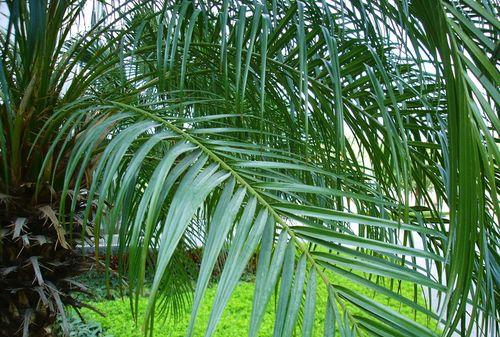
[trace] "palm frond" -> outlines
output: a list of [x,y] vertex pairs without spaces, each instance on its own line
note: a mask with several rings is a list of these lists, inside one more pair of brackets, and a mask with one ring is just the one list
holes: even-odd
[[[203,255],[196,281],[191,319],[187,333],[192,336],[198,309],[221,253],[226,255],[205,336],[212,336],[231,294],[253,254],[258,253],[255,293],[248,335],[256,336],[273,292],[277,295],[274,336],[291,336],[300,329],[303,336],[311,336],[319,286],[326,286],[325,336],[394,336],[417,336],[488,335],[498,333],[498,129],[498,36],[497,8],[489,2],[430,0],[421,2],[353,1],[276,2],[224,1],[124,2],[116,7],[103,5],[110,15],[95,19],[86,31],[73,33],[74,24],[83,14],[84,2],[29,4],[9,1],[10,21],[0,40],[4,47],[0,67],[1,103],[0,164],[2,193],[54,205],[71,247],[80,239],[92,236],[97,246],[103,232],[119,234],[120,274],[128,280],[132,310],[137,318],[139,297],[144,294],[148,266],[154,271],[144,323],[146,336],[152,334],[156,308],[165,313],[187,298],[170,296],[167,283],[179,270],[171,266],[185,246],[201,244]],[[429,317],[429,326],[424,326],[381,303],[334,282],[339,275]],[[414,284],[413,299],[401,293],[401,283]],[[109,235],[106,254],[109,258],[111,239]],[[193,231],[193,220],[201,230]]]

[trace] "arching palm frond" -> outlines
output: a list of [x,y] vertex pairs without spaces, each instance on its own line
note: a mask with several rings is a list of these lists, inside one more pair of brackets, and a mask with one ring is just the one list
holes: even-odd
[[[256,337],[272,295],[276,294],[274,336],[312,335],[319,287],[328,289],[324,336],[399,336],[478,335],[487,336],[498,332],[498,218],[497,187],[498,171],[497,62],[495,41],[498,25],[493,4],[431,0],[423,2],[350,1],[282,2],[225,1],[213,2],[126,2],[115,8],[103,5],[109,17],[95,17],[88,31],[69,34],[84,5],[78,2],[67,6],[49,1],[46,9],[9,3],[11,21],[1,40],[5,46],[0,76],[2,86],[1,185],[6,194],[51,206],[62,226],[54,240],[72,248],[83,239],[93,237],[97,247],[102,233],[118,233],[119,273],[128,280],[133,314],[139,315],[138,302],[148,285],[150,294],[143,323],[147,335],[152,334],[156,308],[165,313],[189,296],[191,276],[179,269],[185,247],[203,246],[202,260],[193,281],[194,294],[187,336],[193,335],[198,309],[221,254],[225,256],[205,336],[213,336],[226,304],[251,258],[258,254],[254,297],[249,335]],[[425,327],[383,303],[344,287],[338,279],[347,279],[429,317]],[[19,217],[19,207],[6,208],[6,222]],[[401,283],[414,285],[413,299],[401,292]],[[42,22],[43,32],[30,31],[35,22]],[[149,266],[154,274],[151,285],[145,281]],[[108,235],[106,256],[111,254],[112,235]],[[30,42],[36,51],[34,61],[28,51]],[[187,282],[169,282],[176,274]],[[54,45],[40,42],[50,36]]]

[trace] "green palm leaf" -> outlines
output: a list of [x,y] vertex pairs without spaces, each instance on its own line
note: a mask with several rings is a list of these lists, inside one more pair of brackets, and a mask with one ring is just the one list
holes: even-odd
[[[257,336],[271,298],[275,294],[274,336],[312,336],[320,287],[327,287],[324,336],[410,336],[495,335],[498,331],[498,138],[498,9],[488,1],[338,1],[282,2],[220,1],[206,2],[177,1],[161,3],[151,0],[102,4],[92,9],[91,23],[77,30],[76,23],[87,18],[85,1],[6,2],[8,22],[1,28],[0,97],[0,208],[2,212],[0,270],[0,312],[4,317],[0,337],[16,331],[27,337],[38,321],[52,322],[65,305],[81,307],[60,275],[77,275],[85,261],[76,247],[93,240],[96,260],[103,253],[109,268],[114,234],[118,237],[119,275],[127,281],[132,312],[143,324],[145,335],[152,335],[156,312],[166,315],[186,305],[195,289],[187,335],[193,334],[199,307],[218,263],[224,261],[205,336],[212,336],[232,293],[251,258],[257,256],[255,292],[248,336]],[[429,318],[426,327],[379,301],[339,285],[338,278],[347,279]],[[182,269],[187,250],[202,248],[199,270],[193,275]],[[149,298],[144,318],[139,316],[139,299],[148,290]],[[401,283],[413,285],[413,296],[401,292]],[[45,227],[39,216],[49,212],[51,225]],[[18,282],[36,277],[38,288]],[[99,240],[106,235],[106,251],[99,253]],[[30,241],[47,238],[39,248]],[[52,309],[42,312],[40,302]]]

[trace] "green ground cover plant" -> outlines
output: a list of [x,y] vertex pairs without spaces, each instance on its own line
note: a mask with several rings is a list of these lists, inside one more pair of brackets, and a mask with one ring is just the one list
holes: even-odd
[[[110,301],[91,302],[90,304],[106,315],[102,316],[93,311],[86,309],[82,312],[83,316],[90,321],[99,322],[106,332],[115,336],[126,337],[143,337],[141,326],[135,323],[130,310],[130,301],[126,298],[117,298]],[[248,331],[252,300],[254,295],[255,287],[254,283],[248,282],[241,282],[236,288],[233,295],[226,308],[214,336],[221,337],[239,337]],[[343,280],[342,285],[370,297],[374,296],[374,299],[381,303],[387,304],[393,309],[410,318],[415,318],[420,324],[431,326],[437,322],[421,313],[416,313],[409,307],[393,301],[382,295],[376,294],[356,284]],[[189,314],[187,313],[178,320],[158,318],[154,327],[155,335],[169,337],[184,337],[189,321]],[[193,334],[197,337],[202,337],[210,315],[211,307],[216,291],[215,285],[208,288],[206,297],[198,313],[199,325]],[[317,304],[318,308],[318,313],[314,321],[313,336],[318,337],[324,337],[324,317],[328,295],[325,287],[320,287],[317,292],[318,298]],[[272,336],[273,332],[275,312],[271,301],[266,311],[260,332],[260,336]],[[402,294],[408,298],[413,297],[413,290],[411,285],[405,284],[402,288]],[[139,304],[139,311],[142,315],[147,306],[147,298],[141,298]],[[356,315],[367,315],[353,307],[351,312]],[[338,332],[335,336],[341,336]]]

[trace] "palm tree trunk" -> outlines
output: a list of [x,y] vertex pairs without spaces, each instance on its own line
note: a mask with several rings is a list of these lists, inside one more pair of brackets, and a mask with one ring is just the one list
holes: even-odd
[[85,292],[85,288],[71,279],[81,274],[88,269],[90,261],[66,243],[66,235],[61,236],[62,232],[61,228],[57,229],[56,225],[38,208],[28,207],[24,208],[17,206],[14,211],[7,212],[4,208],[1,220],[2,224],[0,231],[1,244],[0,257],[0,337],[24,336],[43,337],[52,335],[51,328],[58,314],[64,315],[64,306],[69,305],[77,308],[81,305],[71,294],[75,292]]

